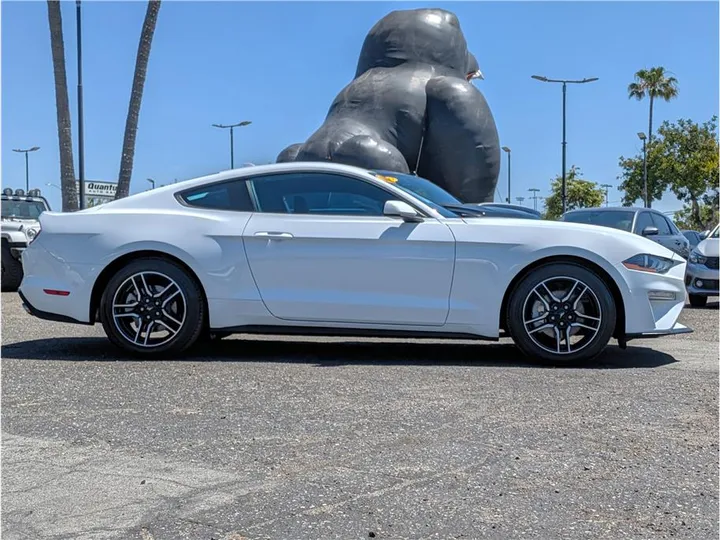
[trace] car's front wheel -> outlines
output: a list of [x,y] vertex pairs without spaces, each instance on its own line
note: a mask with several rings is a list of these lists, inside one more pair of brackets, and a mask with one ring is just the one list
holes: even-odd
[[509,300],[507,312],[507,326],[514,341],[523,353],[533,358],[553,362],[564,363],[590,361],[601,353],[611,338],[616,324],[616,308],[612,293],[602,279],[595,273],[579,265],[564,263],[552,263],[534,269],[517,284]]
[[205,308],[202,292],[199,285],[183,268],[171,261],[154,257],[137,259],[124,267],[110,279],[101,299],[100,311],[103,327],[108,337],[114,344],[131,353],[144,356],[167,356],[181,353],[193,345],[204,329]]

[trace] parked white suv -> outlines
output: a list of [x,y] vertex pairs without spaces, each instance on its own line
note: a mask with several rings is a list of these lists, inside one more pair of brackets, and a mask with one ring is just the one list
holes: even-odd
[[27,194],[21,188],[14,191],[10,188],[5,188],[0,196],[2,204],[1,213],[1,220],[2,256],[0,260],[2,268],[1,286],[3,291],[17,291],[23,277],[23,269],[21,261],[22,253],[39,232],[40,228],[38,219],[41,213],[50,210],[48,202],[41,194],[39,189],[29,190]]

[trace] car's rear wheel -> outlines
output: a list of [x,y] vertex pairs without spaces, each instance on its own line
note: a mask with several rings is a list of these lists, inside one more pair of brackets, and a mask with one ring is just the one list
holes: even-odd
[[193,345],[204,330],[205,306],[199,284],[181,267],[173,262],[161,258],[149,257],[131,262],[110,279],[101,299],[100,311],[103,327],[108,337],[114,344],[131,353],[144,356],[169,356],[181,353]]
[[595,273],[579,265],[564,263],[552,263],[533,270],[520,281],[513,291],[509,300],[507,314],[507,326],[514,341],[523,353],[535,359],[557,363],[583,362],[591,360],[601,353],[609,341],[615,328],[617,313],[612,293],[602,279]]
[[18,290],[23,278],[23,269],[21,261],[13,257],[8,242],[5,240],[2,241],[2,249],[0,262],[2,267],[1,284],[2,291],[9,291],[13,292]]
[[707,303],[708,297],[700,295],[689,294],[689,300],[692,307],[705,307]]

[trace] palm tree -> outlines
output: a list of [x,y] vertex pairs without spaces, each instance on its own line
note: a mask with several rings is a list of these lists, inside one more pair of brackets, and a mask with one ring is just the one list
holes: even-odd
[[[648,69],[642,69],[635,73],[635,82],[628,85],[628,92],[629,98],[635,98],[640,101],[649,95],[649,122],[647,146],[649,156],[649,149],[652,141],[653,107],[655,98],[660,98],[667,102],[674,98],[678,95],[677,79],[669,74],[664,67],[659,66]],[[651,207],[651,202],[648,195],[647,205]]]
[[149,0],[141,34],[137,55],[134,75],[125,129],[117,189],[115,198],[119,199],[128,196],[133,165],[137,130],[143,92],[150,52],[160,6],[162,0]]
[[59,0],[47,0],[48,14],[54,75],[59,148],[62,203],[63,212],[74,211],[78,209],[78,197],[73,158],[73,149],[71,123],[66,72],[63,34],[60,4]]

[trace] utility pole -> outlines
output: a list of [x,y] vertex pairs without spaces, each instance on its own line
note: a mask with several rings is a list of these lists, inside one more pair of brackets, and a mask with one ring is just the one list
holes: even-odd
[[533,193],[533,196],[530,198],[533,199],[534,205],[534,210],[537,210],[537,203],[538,197],[537,193],[541,190],[537,188],[530,188],[528,191]]
[[234,141],[233,136],[235,127],[243,127],[251,124],[251,121],[242,121],[235,124],[228,125],[216,124],[212,124],[213,127],[230,130],[230,168],[234,170]]
[[562,213],[566,213],[567,201],[566,172],[566,147],[567,143],[566,138],[566,100],[567,84],[582,84],[597,81],[598,77],[585,78],[581,80],[550,79],[544,76],[532,75],[531,78],[544,82],[553,83],[562,83],[562,190],[561,194],[562,200]]
[[601,184],[600,188],[601,187],[605,188],[605,200],[606,198],[605,205],[606,207],[609,206],[609,188],[612,188],[613,186],[609,184]]

